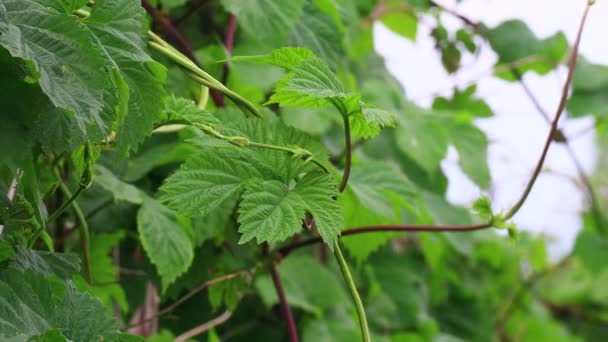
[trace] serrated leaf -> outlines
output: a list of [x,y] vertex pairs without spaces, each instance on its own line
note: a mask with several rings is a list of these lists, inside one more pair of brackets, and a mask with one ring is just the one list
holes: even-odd
[[0,337],[4,340],[17,336],[27,340],[31,337],[42,335],[55,327],[67,338],[74,341],[95,342],[101,340],[113,340],[119,333],[116,319],[108,315],[106,308],[97,300],[84,293],[77,292],[69,283],[65,284],[56,279],[50,279],[39,273],[25,272],[10,269],[2,271],[0,275],[0,306]]
[[446,128],[427,114],[420,111],[409,113],[402,118],[400,122],[399,128],[395,135],[397,146],[400,150],[416,162],[429,173],[432,173],[439,169],[440,163],[447,154],[449,139]]
[[258,244],[265,242],[273,243],[282,241],[300,231],[305,212],[304,203],[297,193],[297,188],[291,191],[286,184],[279,181],[265,181],[263,182],[254,182],[248,185],[242,196],[242,200],[239,207],[239,214],[238,221],[240,225],[239,230],[242,235],[239,241],[239,244],[245,243],[255,238]]
[[111,193],[115,200],[119,201],[123,201],[136,204],[141,204],[143,201],[143,196],[141,191],[137,187],[122,181],[115,176],[111,171],[99,164],[94,167],[96,177],[95,178],[95,183]]
[[[109,79],[105,71],[102,55],[94,47],[90,33],[84,30],[76,17],[62,13],[31,0],[5,0],[0,5],[0,45],[7,49],[13,57],[30,61],[37,72],[38,84],[54,105],[72,113],[82,133],[103,135],[109,128],[108,119],[102,112],[104,104],[103,93],[99,90],[110,87]],[[84,57],[87,63],[81,63]]]
[[[282,45],[287,37],[287,32],[295,25],[297,20],[303,12],[303,7],[305,0],[284,1],[280,0],[250,0],[246,1],[238,0],[221,0],[221,4],[230,12],[234,14],[239,20],[239,26],[252,37],[261,42],[268,44],[277,44]],[[261,21],[260,18],[266,18]]]
[[438,97],[435,98],[432,106],[434,110],[445,111],[451,111],[459,113],[464,113],[476,117],[482,117],[484,118],[493,116],[492,110],[484,100],[474,97],[476,89],[476,85],[472,85],[463,90],[455,89],[452,98]]
[[200,153],[194,156],[189,160],[176,172],[165,180],[165,184],[161,187],[162,195],[160,199],[170,207],[187,216],[204,216],[218,208],[223,203],[230,198],[239,194],[242,190],[246,182],[255,178],[264,179],[264,175],[255,163],[255,156],[247,151],[227,149],[203,149]]
[[270,54],[255,56],[237,56],[230,59],[232,61],[241,62],[250,62],[254,63],[274,65],[288,70],[292,70],[298,66],[303,61],[316,57],[314,53],[307,48],[297,47],[285,47],[273,50]]
[[156,267],[161,278],[162,288],[163,292],[176,280],[178,276],[185,272],[190,266],[193,259],[193,243],[188,231],[191,230],[188,222],[176,216],[174,212],[153,199],[145,197],[142,205],[137,214],[137,222],[138,230],[142,245],[151,261]]
[[29,249],[19,244],[16,248],[16,253],[13,261],[8,265],[12,268],[22,271],[30,271],[47,275],[54,275],[62,279],[68,279],[77,274],[80,270],[80,259],[76,254],[68,253],[56,253]]
[[356,113],[349,116],[349,120],[351,127],[351,134],[355,137],[366,138],[371,138],[378,135],[383,127],[394,127],[396,123],[396,116],[392,113],[380,109],[368,107],[362,102],[360,102],[360,109]]
[[331,104],[331,101],[341,101],[350,96],[345,90],[335,75],[321,59],[317,58],[311,58],[303,61],[295,68],[281,79],[277,85],[273,94],[268,102],[269,104],[276,103],[285,106],[308,107],[323,107]]
[[161,118],[161,121],[176,121],[183,120],[192,123],[204,124],[212,127],[220,125],[221,122],[208,111],[198,108],[192,100],[170,96],[166,98],[164,112]]
[[298,182],[295,190],[305,203],[305,210],[313,216],[318,231],[323,240],[332,250],[337,242],[339,234],[344,227],[344,219],[342,209],[335,198],[338,196],[337,185],[335,181],[330,175],[319,173],[309,173]]
[[[139,1],[125,0],[96,2],[90,15],[85,22],[87,27],[94,36],[96,45],[103,53],[106,66],[115,71],[115,82],[128,89],[127,98],[120,98],[114,110],[118,112],[118,129],[116,135],[117,148],[121,151],[125,151],[136,148],[152,130],[153,125],[164,106],[164,100],[165,94],[163,85],[166,71],[164,67],[152,59],[147,53],[145,47],[145,13]],[[124,112],[124,100],[127,100],[127,110]]]

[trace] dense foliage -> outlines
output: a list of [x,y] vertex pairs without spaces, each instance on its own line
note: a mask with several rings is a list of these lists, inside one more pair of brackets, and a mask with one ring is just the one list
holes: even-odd
[[[0,157],[0,340],[5,341],[180,341],[191,340],[298,341],[437,341],[596,341],[608,339],[608,244],[605,193],[597,191],[607,180],[580,175],[591,203],[573,253],[557,264],[548,262],[544,239],[519,232],[510,219],[520,209],[542,168],[546,148],[522,196],[509,208],[493,211],[489,197],[479,198],[470,209],[453,206],[445,200],[447,179],[439,165],[451,145],[457,150],[462,171],[484,191],[491,185],[487,159],[488,140],[473,120],[493,116],[492,110],[476,93],[475,84],[434,100],[432,108],[419,108],[408,99],[374,50],[373,22],[380,22],[407,39],[415,39],[420,16],[430,15],[434,26],[432,37],[447,72],[458,72],[462,56],[491,47],[499,57],[493,73],[507,82],[520,82],[529,71],[543,75],[564,64],[573,80],[568,77],[546,146],[570,143],[556,125],[565,106],[570,117],[594,115],[600,151],[608,142],[605,125],[608,114],[608,66],[595,65],[578,56],[578,39],[570,45],[562,32],[541,40],[521,21],[512,20],[490,28],[426,0],[0,0]],[[463,22],[455,33],[442,26],[440,14],[446,12]],[[606,172],[608,160],[602,153],[597,173]]]

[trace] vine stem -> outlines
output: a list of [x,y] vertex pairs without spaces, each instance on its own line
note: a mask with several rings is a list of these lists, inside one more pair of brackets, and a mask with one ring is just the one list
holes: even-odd
[[[383,225],[359,227],[345,230],[341,232],[341,236],[355,235],[360,234],[378,232],[402,232],[406,231],[411,232],[436,231],[465,232],[490,228],[492,225],[488,222],[484,223],[469,225],[448,225],[444,226],[422,225]],[[278,249],[279,254],[284,257],[290,254],[293,250],[318,243],[322,242],[321,237],[317,236],[305,240],[301,240]]]
[[286,295],[279,275],[275,265],[273,263],[270,267],[270,271],[274,286],[278,295],[281,309],[287,323],[288,333],[290,342],[299,342],[299,339],[295,322],[292,312],[288,303]]
[[211,320],[204,323],[176,337],[174,341],[177,342],[184,342],[205,332],[211,329],[224,323],[231,317],[232,313],[228,310]]
[[51,215],[47,220],[47,225],[57,219],[72,203],[80,194],[85,188],[83,186],[79,186],[79,187],[74,194],[70,196],[68,200],[61,205],[61,207],[54,211]]
[[345,145],[345,149],[346,163],[341,182],[338,188],[339,192],[343,192],[347,185],[349,179],[352,166],[352,141],[350,127],[350,123],[347,115],[343,115],[344,123]]
[[336,244],[334,252],[344,279],[348,286],[356,308],[360,323],[360,327],[363,339],[364,342],[370,342],[371,340],[365,310],[357,289],[347,264],[342,252],[338,243]]
[[565,107],[568,96],[569,87],[572,81],[575,67],[578,56],[578,52],[584,27],[590,8],[594,2],[593,0],[589,0],[586,6],[580,22],[575,42],[568,63],[568,74],[563,86],[561,97],[548,135],[540,157],[531,177],[528,182],[522,194],[519,199],[505,215],[505,220],[512,218],[518,211],[526,200],[530,193],[542,169],[550,146],[558,129],[558,124]]
[[55,174],[59,182],[59,187],[66,197],[70,198],[69,203],[72,207],[80,224],[78,225],[81,236],[80,238],[83,251],[84,259],[85,273],[87,281],[90,285],[92,282],[92,275],[90,259],[90,249],[89,244],[90,240],[89,235],[89,227],[85,216],[77,202],[74,200],[77,194],[84,190],[81,185],[76,193],[72,194],[68,186],[64,183],[58,170],[56,168]]

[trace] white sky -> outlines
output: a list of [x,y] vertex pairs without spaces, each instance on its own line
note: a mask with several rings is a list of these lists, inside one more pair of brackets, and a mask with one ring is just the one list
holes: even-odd
[[[472,81],[479,80],[477,94],[486,100],[495,113],[495,117],[475,122],[486,132],[491,144],[489,148],[489,161],[492,178],[490,193],[495,209],[508,209],[521,193],[538,159],[548,132],[548,126],[518,84],[501,81],[491,76],[491,70],[498,57],[485,45],[478,56],[464,55],[462,63],[463,69],[454,75],[446,75],[429,35],[435,20],[429,17],[421,20],[418,28],[417,41],[414,43],[395,34],[380,24],[375,25],[376,50],[385,57],[389,69],[405,87],[408,97],[420,106],[429,107],[436,95],[450,96],[455,85],[464,88]],[[552,171],[541,174],[525,205],[513,219],[521,229],[544,234],[550,238],[549,253],[553,260],[568,253],[581,226],[580,212],[586,208],[585,194],[572,178],[577,178],[576,170],[564,148],[553,144],[544,167]],[[488,26],[493,27],[508,19],[523,19],[539,38],[545,38],[562,29],[572,45],[586,0],[465,0],[458,4],[455,0],[443,0],[438,2]],[[608,45],[605,40],[608,29],[608,0],[598,0],[591,10],[580,47],[581,54],[594,63],[608,64]],[[561,126],[570,138],[570,143],[587,173],[592,173],[597,152],[592,131],[583,135],[578,134],[594,123],[588,118],[575,120],[562,118]],[[467,206],[482,193],[461,171],[457,165],[458,155],[452,147],[441,166],[449,177],[448,201]],[[566,71],[564,67],[543,77],[530,72],[524,78],[547,112],[554,116]],[[453,17],[444,13],[441,21],[453,32],[462,24]]]

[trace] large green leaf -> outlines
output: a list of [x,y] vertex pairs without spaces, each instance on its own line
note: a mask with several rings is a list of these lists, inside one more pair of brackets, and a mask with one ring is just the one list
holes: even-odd
[[102,340],[112,341],[119,336],[117,319],[109,316],[105,307],[97,300],[84,293],[77,292],[70,283],[65,284],[57,279],[50,279],[39,273],[18,271],[11,268],[0,273],[0,330],[0,337],[4,340],[15,338],[22,341],[26,341],[33,337],[44,334],[49,330],[56,328],[67,338],[73,341],[94,342]]
[[138,188],[119,179],[108,169],[98,164],[99,165],[95,165],[95,175],[96,173],[95,183],[111,193],[115,200],[120,201],[125,201],[130,203],[139,204],[143,202],[142,193]]
[[43,251],[32,250],[20,245],[16,247],[16,253],[10,265],[12,268],[23,271],[30,271],[47,275],[54,275],[63,279],[68,279],[79,272],[80,268],[80,261],[77,255],[73,254],[55,253]]
[[217,148],[213,149],[206,148],[186,162],[179,170],[165,180],[165,184],[161,187],[162,195],[161,200],[169,206],[188,216],[204,216],[216,209],[224,202],[230,198],[239,194],[247,181],[255,178],[264,179],[264,174],[259,170],[264,168],[257,163],[255,155],[249,151]]
[[138,230],[142,245],[152,263],[156,265],[159,274],[161,278],[163,291],[191,266],[194,254],[190,223],[183,218],[178,216],[172,211],[153,199],[146,197],[137,215],[137,220]]
[[297,189],[292,190],[285,184],[279,181],[266,181],[262,182],[254,182],[248,185],[246,190],[243,194],[239,209],[239,214],[238,221],[240,225],[239,230],[242,234],[239,243],[245,243],[255,238],[258,244],[265,242],[273,243],[284,240],[301,230],[302,221],[305,213],[304,204],[302,200],[297,194]]
[[[145,40],[146,28],[144,20],[145,13],[139,1],[131,0],[96,1],[90,16],[85,21],[87,27],[93,35],[96,46],[103,54],[105,61],[106,67],[113,71],[114,81],[117,85],[118,91],[123,93],[118,96],[117,103],[113,109],[117,112],[118,124],[116,139],[118,149],[124,151],[138,146],[151,131],[154,123],[164,106],[164,91],[163,84],[165,77],[165,68],[150,57],[145,50]],[[127,94],[125,88],[129,89]]]
[[37,78],[40,87],[54,105],[68,112],[63,114],[54,113],[55,116],[70,116],[76,123],[83,136],[85,133],[101,135],[109,131],[111,117],[107,117],[102,111],[104,106],[103,90],[111,86],[101,53],[95,47],[92,36],[80,23],[78,18],[45,6],[40,2],[32,0],[3,0],[0,4],[0,45],[7,49],[13,57],[31,62],[32,76]]
[[573,82],[573,92],[568,102],[567,107],[569,113],[575,117],[587,115],[595,115],[599,118],[608,118],[608,67],[603,65],[592,64],[581,58],[576,65]]
[[[263,43],[271,46],[283,43],[287,37],[287,33],[295,24],[302,13],[305,0],[282,1],[280,0],[253,0],[249,1],[233,0],[221,0],[222,5],[230,12],[234,14],[238,19],[239,26],[252,37]],[[260,18],[266,18],[261,21]]]

